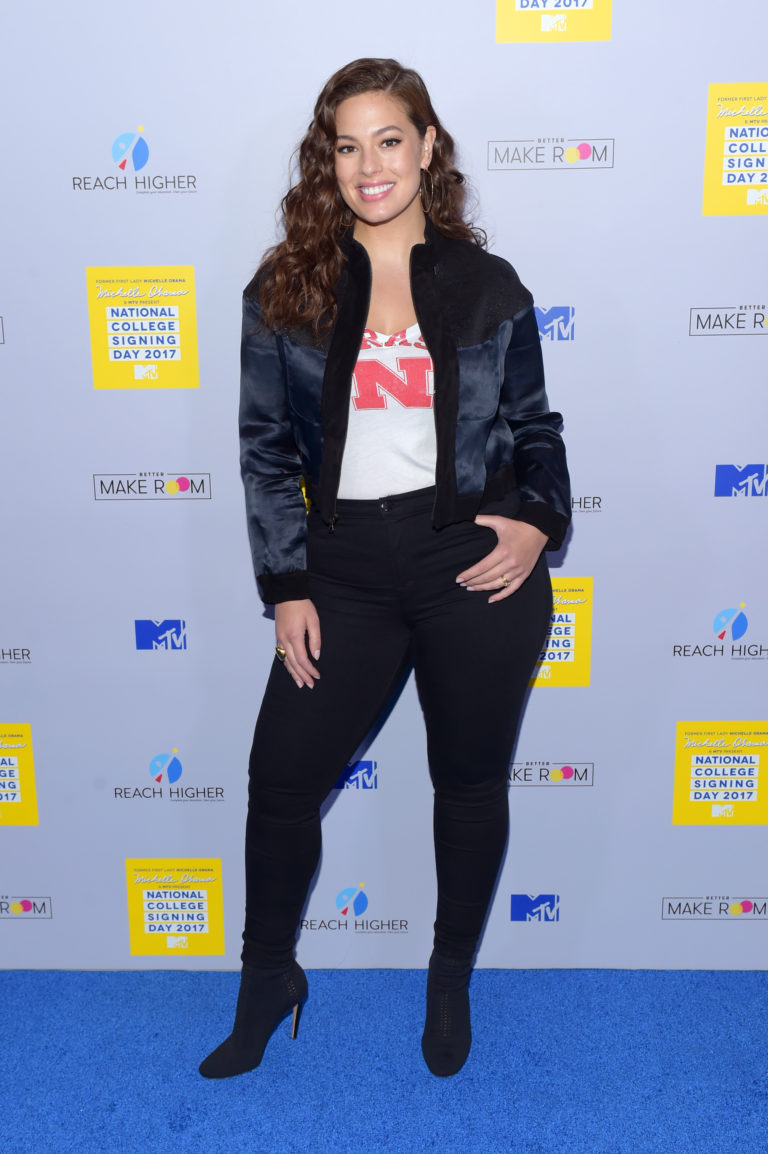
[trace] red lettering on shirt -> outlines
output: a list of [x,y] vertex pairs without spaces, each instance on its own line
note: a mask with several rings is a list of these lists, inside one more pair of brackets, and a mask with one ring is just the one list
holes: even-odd
[[397,362],[398,373],[394,372],[378,360],[358,360],[353,377],[353,404],[356,409],[382,410],[388,407],[388,396],[404,407],[431,408],[434,401],[428,387],[428,375],[432,370],[431,358],[425,357],[398,357]]

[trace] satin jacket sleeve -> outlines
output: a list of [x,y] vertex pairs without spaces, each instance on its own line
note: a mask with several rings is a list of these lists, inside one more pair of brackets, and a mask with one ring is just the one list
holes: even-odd
[[301,486],[303,471],[301,458],[294,439],[288,403],[281,336],[263,327],[257,302],[244,296],[241,353],[241,386],[239,416],[241,473],[244,485],[247,522],[254,569],[259,581],[263,598],[268,603],[309,597],[306,567],[306,506]]
[[542,350],[534,308],[530,305],[515,316],[509,345],[506,351],[499,412],[507,422],[514,438],[514,469],[521,500],[513,518],[532,524],[549,537],[548,549],[560,548],[571,518],[570,488],[564,443],[560,434],[562,418],[560,413],[550,411],[545,389]]

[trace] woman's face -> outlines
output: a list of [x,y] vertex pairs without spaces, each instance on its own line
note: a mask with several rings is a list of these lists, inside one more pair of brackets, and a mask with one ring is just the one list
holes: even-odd
[[341,101],[336,110],[335,172],[342,198],[359,220],[370,225],[384,224],[406,213],[423,216],[419,199],[420,172],[430,164],[436,129],[429,125],[423,138],[409,118],[402,103],[382,91],[371,91]]

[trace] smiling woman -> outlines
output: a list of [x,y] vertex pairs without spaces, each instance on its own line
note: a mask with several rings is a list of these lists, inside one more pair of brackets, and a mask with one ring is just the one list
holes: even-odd
[[418,200],[422,171],[429,168],[436,131],[433,125],[428,125],[422,134],[410,121],[403,104],[383,92],[371,92],[347,99],[340,104],[336,114],[337,137],[335,172],[342,198],[358,219],[359,226],[385,223],[406,212],[415,217],[415,223],[423,230],[423,210]]
[[484,235],[463,219],[464,180],[453,164],[453,140],[440,123],[419,75],[391,60],[362,60],[349,64],[327,81],[299,151],[300,179],[283,200],[285,239],[269,252],[244,295],[240,423],[241,464],[254,569],[265,601],[275,603],[276,654],[255,731],[249,769],[243,969],[233,1032],[199,1067],[204,1077],[223,1078],[255,1068],[277,1023],[293,1009],[294,1034],[308,982],[293,953],[301,911],[320,856],[320,807],[412,663],[428,735],[429,770],[434,787],[434,833],[438,896],[422,1049],[429,1071],[446,1077],[459,1071],[471,1048],[469,977],[506,843],[508,767],[523,701],[550,617],[553,598],[542,549],[558,547],[569,522],[570,498],[559,415],[548,410],[533,301],[510,264],[483,251]]

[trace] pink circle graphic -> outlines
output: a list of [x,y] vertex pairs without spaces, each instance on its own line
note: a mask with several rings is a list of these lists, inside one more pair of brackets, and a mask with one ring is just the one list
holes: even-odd
[[574,775],[574,771],[572,767],[567,765],[561,767],[561,771],[562,775],[565,780],[570,780]]
[[29,912],[33,909],[32,902],[27,899],[20,900],[21,909],[25,912]]
[[748,900],[742,900],[741,904],[742,912],[746,913],[752,911],[753,907],[753,903]]
[[184,477],[178,477],[177,482],[180,492],[186,492],[190,487],[190,482],[188,478]]
[[590,145],[586,143],[582,142],[578,147],[578,151],[581,159],[589,159],[592,150]]

